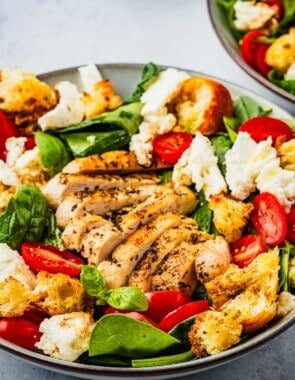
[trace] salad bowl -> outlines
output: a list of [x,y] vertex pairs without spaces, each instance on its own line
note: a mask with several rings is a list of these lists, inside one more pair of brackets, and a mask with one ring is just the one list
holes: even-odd
[[255,80],[267,89],[289,103],[291,107],[295,100],[295,95],[292,94],[281,88],[272,82],[265,76],[260,73],[252,67],[246,62],[242,56],[241,51],[238,40],[231,29],[228,20],[227,15],[225,11],[218,2],[218,0],[207,0],[207,7],[209,15],[210,20],[214,30],[221,44],[225,50],[232,59],[236,63],[249,75]]
[[[175,378],[200,372],[225,364],[242,356],[254,350],[273,339],[294,325],[295,319],[295,311],[294,309],[282,318],[273,321],[262,331],[243,340],[237,345],[220,353],[210,356],[193,360],[183,363],[160,366],[141,368],[131,368],[88,364],[59,360],[18,346],[4,339],[0,338],[0,350],[31,364],[52,371],[81,378],[94,379],[113,379],[132,378],[155,379]],[[117,92],[123,99],[128,98],[139,81],[144,65],[123,63],[125,64],[102,64],[97,66],[103,77],[109,79],[112,83]],[[273,103],[266,100],[260,96],[248,90],[230,82],[202,73],[183,68],[175,68],[185,71],[190,75],[206,77],[221,82],[229,91],[233,99],[242,96],[250,97],[263,107],[272,108],[272,115],[285,119],[289,119],[293,117],[287,112]],[[73,67],[42,74],[37,77],[42,80],[53,86],[58,82],[62,80],[68,80],[80,86],[79,77],[77,67]],[[162,69],[166,69],[168,67],[162,66],[158,66]]]

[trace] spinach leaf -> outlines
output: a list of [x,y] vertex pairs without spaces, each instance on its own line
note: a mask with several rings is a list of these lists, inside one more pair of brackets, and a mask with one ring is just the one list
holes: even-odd
[[272,34],[275,36],[279,36],[288,32],[289,27],[294,25],[295,21],[295,4],[294,0],[281,0],[282,3],[284,8],[284,16],[283,18],[279,23]]
[[149,367],[156,366],[161,366],[175,364],[185,362],[195,358],[195,356],[190,350],[185,352],[172,355],[169,355],[152,358],[138,359],[136,359],[132,360],[132,367],[135,368]]
[[39,131],[35,133],[35,140],[40,152],[42,162],[48,173],[52,177],[56,174],[61,171],[64,166],[72,159],[72,157],[68,149],[61,139],[51,134],[44,132]]
[[234,116],[238,121],[239,124],[241,124],[247,120],[254,117],[259,116],[264,116],[269,114],[272,110],[271,108],[267,107],[268,108],[263,108],[253,99],[247,96],[241,96],[236,99],[235,99],[233,103],[234,107]]
[[137,288],[133,287],[122,287],[114,289],[108,289],[104,278],[100,273],[94,266],[88,265],[83,265],[81,268],[80,280],[86,292],[90,295],[96,298],[96,303],[99,305],[103,305],[108,304],[117,309],[122,310],[130,310],[143,311],[147,310],[148,306],[148,302],[145,295],[142,291]]
[[106,130],[105,129],[107,126],[109,131],[109,129],[114,129],[121,128],[130,136],[138,132],[138,127],[142,119],[141,114],[141,110],[143,105],[140,101],[128,104],[124,104],[112,111],[106,112],[99,115],[91,119],[82,121],[81,123],[71,125],[67,127],[59,129],[56,133],[62,133],[66,132],[79,131],[86,129],[92,131]]
[[40,241],[47,224],[47,218],[48,208],[46,200],[40,190],[35,185],[23,185],[18,190],[15,197],[11,198],[5,211],[0,217],[0,242],[8,244],[13,249],[19,249],[22,242],[25,241]]
[[157,66],[153,63],[149,63],[144,66],[140,83],[137,86],[131,97],[124,101],[124,104],[126,104],[140,101],[140,99],[142,95],[147,89],[157,78],[160,72],[160,70],[158,66]]
[[173,171],[170,169],[165,170],[167,169],[163,170],[159,173],[158,174],[161,180],[161,184],[171,183],[170,182],[172,181],[172,177]]
[[268,76],[268,79],[273,83],[284,90],[294,95],[295,95],[295,80],[285,80],[283,74],[281,73],[277,70],[273,69],[274,70],[271,70]]
[[237,41],[243,36],[244,32],[239,30],[236,28],[234,23],[235,15],[234,4],[235,4],[237,0],[217,0],[217,3],[222,7],[224,12],[224,16],[225,16],[229,27],[233,35]]
[[233,146],[232,142],[228,134],[224,133],[218,133],[220,134],[213,135],[210,139],[213,149],[215,155],[217,156],[218,160],[218,165],[220,170],[224,177],[226,172],[225,156],[226,152]]
[[45,230],[44,243],[58,247],[62,249],[64,249],[63,243],[62,242],[62,232],[59,228],[56,223],[56,219],[55,214],[52,210],[48,210],[47,223],[46,229]]
[[195,211],[192,216],[193,218],[197,223],[200,229],[205,232],[210,233],[212,229],[212,220],[213,214],[212,210],[209,209],[208,205],[208,201],[207,201],[204,193],[202,189],[198,194],[198,198],[199,202]]
[[179,323],[175,326],[169,332],[169,334],[177,339],[182,342],[182,344],[188,347],[192,346],[191,345],[188,339],[188,333],[191,327],[194,322],[196,317],[194,316],[192,316]]
[[112,150],[117,150],[122,149],[127,147],[130,141],[129,135],[123,130],[113,130],[115,131],[101,132],[80,132],[64,133],[59,135],[67,144],[74,157],[83,157],[94,154],[100,154],[107,151]]
[[145,295],[142,291],[137,288],[133,287],[121,287],[116,289],[109,291],[109,296],[107,300],[108,304],[118,309],[122,310],[145,311],[148,309],[148,303],[147,299]]
[[90,357],[88,352],[84,352],[79,358],[78,361],[81,363],[85,363],[95,365],[115,366],[126,367],[130,367],[131,365],[131,361],[130,359],[117,356],[103,355],[98,355],[92,356]]
[[153,356],[162,352],[166,349],[175,345],[179,345],[180,343],[177,339],[159,329],[154,327],[148,323],[138,321],[124,315],[118,314],[110,314],[104,316],[98,320],[91,334],[89,346],[89,356],[100,355],[118,355],[135,359]]
[[237,137],[238,129],[238,128],[240,124],[238,120],[239,119],[233,118],[235,117],[224,116],[223,119],[226,130],[231,141],[234,143]]

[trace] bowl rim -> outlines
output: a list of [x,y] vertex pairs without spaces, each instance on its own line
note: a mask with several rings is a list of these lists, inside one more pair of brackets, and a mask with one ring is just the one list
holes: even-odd
[[234,62],[244,71],[259,83],[269,90],[287,100],[295,103],[295,96],[282,89],[271,82],[271,81],[264,77],[255,70],[248,65],[242,58],[240,54],[233,54],[229,44],[224,34],[220,30],[219,25],[217,21],[214,16],[213,8],[215,5],[215,3],[218,8],[218,4],[216,0],[207,0],[207,8],[210,20],[214,31],[217,37],[224,49]]

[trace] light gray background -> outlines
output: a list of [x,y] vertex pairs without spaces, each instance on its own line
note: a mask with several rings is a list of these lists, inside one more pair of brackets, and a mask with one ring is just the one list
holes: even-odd
[[[292,111],[292,107],[257,83],[235,64],[223,49],[210,24],[205,0],[0,0],[0,67],[18,67],[38,74],[66,67],[93,63],[106,63],[127,62],[145,63],[152,61],[159,64],[177,66],[199,71],[225,79],[243,86]],[[188,380],[198,379],[217,380],[234,379],[251,380],[295,379],[295,328],[293,327],[270,343],[230,363],[193,376],[184,377]],[[0,353],[0,380],[30,380],[34,378],[40,380],[69,380],[74,378],[47,371],[21,361],[4,353]]]

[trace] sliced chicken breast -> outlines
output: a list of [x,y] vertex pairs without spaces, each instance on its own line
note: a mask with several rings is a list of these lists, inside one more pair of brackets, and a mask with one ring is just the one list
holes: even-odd
[[115,248],[109,261],[105,260],[98,265],[98,269],[104,277],[109,288],[116,288],[125,285],[131,273],[144,254],[161,235],[168,229],[180,225],[182,220],[180,216],[172,213],[169,213],[157,216],[144,226],[140,228],[131,235],[126,238],[125,241]]
[[108,212],[121,209],[126,206],[136,204],[143,201],[152,193],[156,190],[157,185],[149,185],[151,186],[136,187],[132,187],[124,189],[120,189],[100,190],[92,194],[80,193],[66,197],[58,207],[56,211],[56,219],[57,225],[61,228],[65,228],[72,218],[83,216],[90,213],[91,214],[102,215]]
[[148,198],[146,201],[140,204],[128,213],[121,217],[119,223],[120,228],[126,233],[129,234],[136,230],[138,226],[146,224],[150,220],[152,216],[159,214],[163,214],[167,212],[171,212],[179,214],[189,214],[196,207],[197,201],[195,194],[187,187],[182,186],[175,191],[172,189],[168,189],[165,191],[157,198],[157,194],[153,197]]
[[56,209],[60,203],[64,200],[64,198],[70,195],[81,192],[94,192],[101,189],[104,190],[116,188],[122,188],[156,184],[161,180],[154,174],[143,173],[139,174],[132,174],[124,176],[103,174],[100,175],[96,174],[73,174],[59,173],[54,177],[43,187],[42,191],[50,206]]

